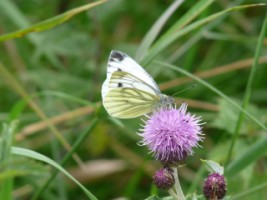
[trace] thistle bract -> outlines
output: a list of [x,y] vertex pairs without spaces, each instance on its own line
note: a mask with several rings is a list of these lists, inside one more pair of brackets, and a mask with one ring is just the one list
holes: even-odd
[[214,174],[210,174],[205,181],[203,188],[203,193],[207,200],[218,199],[223,199],[223,198],[225,195],[227,190],[226,187],[226,183],[223,175],[221,175],[217,173],[212,173]]
[[173,173],[171,169],[166,167],[167,168],[162,168],[157,171],[153,177],[153,181],[157,188],[165,190],[169,189],[174,185],[175,181],[175,179]]

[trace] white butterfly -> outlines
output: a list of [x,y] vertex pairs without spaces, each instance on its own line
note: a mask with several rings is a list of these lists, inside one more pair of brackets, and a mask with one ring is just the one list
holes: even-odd
[[173,104],[175,100],[171,97],[161,93],[159,87],[149,74],[138,64],[134,60],[124,53],[117,51],[113,50],[110,55],[108,62],[107,69],[107,77],[102,86],[102,94],[103,104],[105,108],[110,115],[114,117],[121,118],[132,118],[140,116],[149,113],[162,107],[167,107]]

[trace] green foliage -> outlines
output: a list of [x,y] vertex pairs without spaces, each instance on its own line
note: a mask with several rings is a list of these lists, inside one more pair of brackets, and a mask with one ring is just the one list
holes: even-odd
[[[257,200],[266,198],[267,163],[265,158],[267,149],[267,104],[266,78],[267,70],[266,26],[267,22],[265,1],[234,0],[164,1],[125,1],[121,0],[88,2],[82,1],[15,1],[1,0],[0,5],[0,95],[0,120],[3,128],[1,132],[0,143],[0,199],[97,199],[127,198],[132,199],[173,199],[167,192],[155,190],[152,181],[153,172],[159,168],[159,164],[153,160],[145,147],[138,145],[140,138],[137,134],[143,123],[140,119],[121,120],[110,117],[101,105],[101,86],[106,75],[106,66],[108,55],[112,49],[120,50],[137,59],[154,78],[165,93],[171,95],[195,82],[198,87],[183,92],[176,98],[178,107],[182,101],[188,102],[190,112],[201,115],[205,122],[203,132],[205,138],[201,144],[202,148],[195,149],[195,154],[187,160],[179,173],[182,188],[188,199],[202,199],[202,183],[208,173],[199,159],[206,159],[206,164],[215,171],[224,169],[228,187],[227,199]],[[60,171],[66,176],[57,176]],[[215,162],[221,163],[221,169]]]
[[[234,134],[236,121],[237,121],[239,113],[234,107],[233,105],[223,99],[219,99],[218,105],[219,105],[221,109],[211,125],[212,125],[217,128],[224,130],[228,133],[230,134]],[[242,134],[253,134],[248,130],[254,131],[258,129],[259,129],[257,125],[250,120],[248,119],[244,119],[245,123],[242,124],[241,133]],[[264,119],[265,113],[266,115],[266,110],[260,110],[254,105],[250,104],[248,108],[246,109],[258,119]],[[241,103],[240,101],[236,100],[236,104],[240,105]],[[266,124],[266,121],[261,121],[261,123]],[[227,126],[224,125],[228,124],[227,125]]]
[[171,197],[165,197],[161,198],[156,196],[152,196],[144,200],[172,200],[175,198]]
[[54,167],[56,168],[63,173],[69,178],[72,180],[84,191],[88,198],[92,199],[96,199],[93,194],[91,194],[89,190],[88,190],[73,177],[63,168],[55,162],[49,158],[45,156],[30,150],[16,147],[12,147],[12,152],[13,154],[27,157],[32,158],[36,160],[42,161],[49,164]]
[[3,124],[2,131],[1,130],[0,150],[0,161],[1,165],[0,167],[0,171],[2,175],[2,179],[0,182],[1,183],[0,194],[1,199],[11,199],[12,194],[13,178],[14,176],[23,173],[16,170],[10,169],[10,167],[8,167],[10,164],[12,160],[12,156],[11,152],[13,136],[17,123],[13,122],[9,124]]
[[221,175],[225,174],[224,173],[224,168],[217,163],[211,160],[202,160],[202,163],[205,164],[205,165],[207,169],[210,173],[219,173]]
[[[105,3],[106,1],[107,0],[102,0],[95,3],[91,3],[84,6],[79,7],[71,10],[60,15],[58,15],[54,17],[39,23],[28,28],[23,29],[18,31],[0,36],[0,41],[2,41],[15,38],[22,37],[32,32],[39,32],[47,30],[52,28],[65,22],[79,13],[92,8],[102,3]],[[5,5],[10,3],[4,1],[2,3],[2,7],[10,7]]]

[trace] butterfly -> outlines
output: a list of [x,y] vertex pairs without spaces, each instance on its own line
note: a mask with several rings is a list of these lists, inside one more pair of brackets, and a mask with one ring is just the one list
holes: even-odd
[[175,103],[173,97],[162,94],[158,86],[151,76],[136,62],[130,57],[124,53],[120,52],[121,51],[112,50],[110,54],[107,66],[107,76],[102,86],[102,96],[103,104],[109,115],[119,118],[133,118],[147,114],[163,107],[168,107]]

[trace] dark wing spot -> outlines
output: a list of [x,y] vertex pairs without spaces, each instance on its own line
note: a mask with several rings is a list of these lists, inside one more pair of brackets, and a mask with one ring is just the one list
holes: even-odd
[[124,59],[124,55],[120,52],[116,51],[112,51],[110,58],[111,61],[114,61],[114,59],[120,61],[122,61]]
[[109,60],[111,62],[115,62],[116,60],[114,58],[110,57]]
[[122,71],[119,67],[117,71]]
[[123,84],[122,83],[118,83],[118,87],[123,87]]

